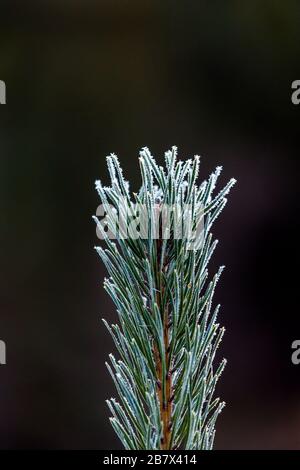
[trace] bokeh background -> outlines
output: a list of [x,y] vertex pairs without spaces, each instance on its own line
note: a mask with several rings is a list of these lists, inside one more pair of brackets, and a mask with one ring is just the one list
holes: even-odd
[[221,352],[229,361],[217,392],[228,402],[217,426],[216,449],[300,449],[300,367],[291,363],[291,342],[300,338],[297,270],[300,107],[291,103],[291,81],[300,78],[300,5],[298,0],[280,1],[272,0],[244,2],[175,1],[59,0],[0,1],[0,78],[7,84],[7,104],[0,107],[0,255],[0,338],[7,343],[7,365],[0,367],[0,448],[63,449],[118,449],[120,445],[108,421],[108,412],[104,400],[115,392],[103,362],[114,347],[100,319],[115,320],[114,307],[102,288],[104,270],[93,248],[97,241],[92,216],[99,204],[93,181],[98,178],[108,182],[104,156],[113,151],[119,155],[126,175],[136,188],[139,183],[137,157],[140,147],[147,145],[160,160],[170,145],[178,145],[180,154],[184,159],[196,153],[203,155],[201,176],[205,179],[218,163],[224,165],[223,184],[231,175],[238,179],[226,210],[216,224],[214,234],[221,240],[210,269],[212,274],[220,263],[227,267],[218,288],[215,301],[222,304],[221,319],[227,330]]

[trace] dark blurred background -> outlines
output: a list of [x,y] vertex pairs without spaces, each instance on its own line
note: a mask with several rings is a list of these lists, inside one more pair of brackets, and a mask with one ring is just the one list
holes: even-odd
[[97,241],[92,216],[99,202],[93,185],[96,178],[108,181],[104,157],[111,152],[118,153],[126,175],[136,188],[139,183],[137,157],[140,147],[147,145],[160,160],[170,145],[178,145],[180,156],[186,158],[196,153],[202,155],[202,177],[206,178],[216,165],[224,164],[223,184],[232,175],[238,180],[226,209],[213,230],[220,243],[211,266],[211,274],[220,263],[227,267],[218,288],[215,301],[222,304],[221,319],[227,330],[221,351],[229,362],[217,391],[228,404],[218,422],[216,449],[300,449],[300,367],[291,363],[291,342],[300,338],[300,315],[296,302],[299,289],[296,273],[298,232],[299,136],[300,108],[291,103],[291,82],[300,78],[300,5],[298,0],[241,2],[175,1],[51,0],[18,2],[0,0],[0,77],[7,85],[7,104],[0,107],[0,206],[1,210],[0,337],[7,344],[7,365],[0,367],[0,448],[118,449],[120,445],[108,421],[108,412],[104,400],[116,392],[103,363],[114,346],[100,319],[115,320],[114,306],[102,289],[104,270],[93,248]]

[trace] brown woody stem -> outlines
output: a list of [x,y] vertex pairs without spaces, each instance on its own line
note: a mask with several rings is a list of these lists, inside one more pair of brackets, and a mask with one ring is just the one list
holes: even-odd
[[[172,385],[172,375],[169,368],[170,364],[169,356],[170,352],[169,335],[170,324],[167,307],[163,313],[164,344],[165,356],[165,363],[168,370],[165,379],[166,383],[165,390],[165,394],[161,384],[163,383],[162,370],[162,361],[156,344],[154,347],[154,356],[156,365],[157,379],[157,393],[160,405],[160,413],[162,425],[161,450],[166,450],[170,449],[171,435],[171,430],[172,424],[171,420],[172,416],[172,404],[173,400]],[[164,289],[165,288],[161,287],[161,292],[158,292],[156,300],[159,308],[161,308],[161,298],[163,297]],[[159,261],[160,256],[161,240],[158,240],[158,250],[157,257]]]

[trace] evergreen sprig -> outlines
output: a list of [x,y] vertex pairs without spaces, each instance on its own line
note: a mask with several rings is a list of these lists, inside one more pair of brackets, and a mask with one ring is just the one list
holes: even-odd
[[[222,167],[217,167],[207,180],[198,185],[199,157],[195,156],[193,160],[177,161],[177,150],[175,146],[165,154],[165,168],[158,165],[147,148],[142,149],[139,159],[142,178],[141,188],[137,194],[131,194],[128,183],[124,178],[117,157],[113,154],[106,158],[111,179],[111,187],[103,187],[100,181],[96,181],[96,187],[105,210],[107,226],[112,232],[117,216],[132,220],[137,216],[137,204],[146,206],[147,238],[124,237],[121,229],[117,234],[115,242],[106,236],[102,222],[94,216],[99,232],[106,242],[106,248],[95,247],[111,276],[103,282],[117,309],[118,323],[110,325],[103,320],[113,339],[119,355],[117,360],[111,353],[108,368],[117,389],[119,401],[112,397],[107,403],[112,415],[110,421],[125,448],[154,450],[165,449],[212,449],[214,440],[216,420],[225,404],[213,396],[216,385],[226,363],[225,358],[216,367],[213,362],[224,332],[217,321],[219,306],[212,310],[212,301],[215,287],[223,269],[222,266],[209,282],[207,266],[217,244],[212,238],[211,227],[227,202],[226,196],[236,181],[232,178],[221,191],[213,197],[213,192]],[[188,240],[174,237],[179,219],[170,218],[169,237],[160,232],[157,238],[153,237],[155,226],[155,213],[163,204],[176,206],[179,210],[180,222],[185,223],[189,219],[193,228],[202,220],[201,243],[191,248]],[[124,213],[124,200],[128,203],[129,213]]]

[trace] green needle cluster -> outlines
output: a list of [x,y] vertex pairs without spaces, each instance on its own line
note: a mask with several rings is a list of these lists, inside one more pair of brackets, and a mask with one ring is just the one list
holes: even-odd
[[[111,187],[104,187],[99,180],[95,184],[105,211],[107,228],[113,233],[117,216],[132,222],[138,218],[138,207],[145,208],[147,237],[125,237],[121,229],[115,234],[115,239],[109,238],[102,222],[95,216],[99,233],[106,243],[106,248],[96,248],[109,274],[103,285],[115,304],[118,318],[115,324],[109,324],[103,320],[113,339],[119,357],[110,356],[110,362],[107,366],[117,389],[118,399],[112,398],[107,402],[112,415],[111,423],[123,445],[127,449],[165,450],[170,449],[212,449],[215,435],[216,420],[225,404],[214,396],[216,385],[226,363],[225,359],[215,365],[215,356],[225,331],[217,321],[219,306],[212,307],[213,295],[223,267],[209,280],[208,264],[217,244],[211,233],[212,225],[227,203],[226,196],[236,181],[232,178],[222,190],[213,196],[217,180],[222,168],[218,166],[205,182],[198,183],[200,157],[183,161],[177,160],[177,147],[165,153],[165,167],[159,166],[147,148],[142,149],[139,159],[142,181],[138,193],[131,194],[128,181],[124,179],[118,158],[113,154],[106,158],[111,179]],[[198,242],[192,245],[189,239],[175,236],[179,225],[188,221],[192,229],[201,225],[201,233]],[[164,206],[176,207],[177,217],[172,213],[167,228],[162,227],[161,217],[154,217]],[[124,213],[124,200],[128,211]]]

